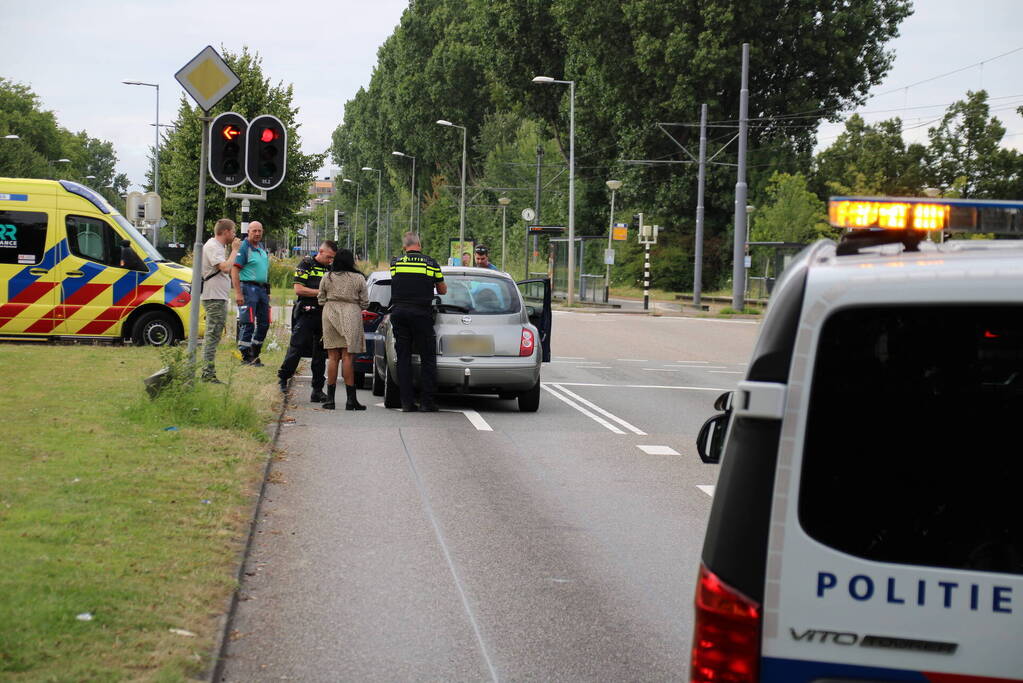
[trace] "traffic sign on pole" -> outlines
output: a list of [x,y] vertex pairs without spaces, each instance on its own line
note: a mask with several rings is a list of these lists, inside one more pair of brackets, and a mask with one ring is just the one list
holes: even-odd
[[240,83],[240,79],[231,69],[213,47],[207,46],[175,74],[175,78],[204,111],[208,112],[224,97]]

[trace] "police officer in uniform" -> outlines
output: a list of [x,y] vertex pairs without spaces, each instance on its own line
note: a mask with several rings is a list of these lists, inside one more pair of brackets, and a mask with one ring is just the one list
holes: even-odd
[[288,350],[278,373],[280,390],[287,394],[289,381],[296,371],[301,358],[311,355],[312,386],[311,402],[322,403],[327,397],[323,390],[325,379],[326,354],[322,344],[322,332],[321,309],[317,300],[320,282],[333,263],[338,247],[334,241],[324,241],[315,256],[305,256],[298,265],[293,278],[296,300],[293,318],[292,333]]
[[[390,265],[391,283],[391,309],[390,318],[395,336],[397,359],[397,373],[403,412],[436,412],[434,397],[436,390],[436,341],[432,305],[434,290],[442,296],[448,291],[439,264],[432,258],[422,253],[420,239],[414,232],[407,232],[403,237],[404,255],[393,258]],[[421,361],[421,402],[419,407],[415,405],[411,360],[414,347],[418,351]]]

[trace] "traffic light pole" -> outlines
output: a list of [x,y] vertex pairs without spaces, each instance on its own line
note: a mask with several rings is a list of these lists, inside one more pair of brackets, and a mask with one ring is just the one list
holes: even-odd
[[193,250],[193,266],[191,290],[190,289],[191,301],[188,346],[188,354],[190,366],[194,369],[196,358],[200,303],[198,298],[201,291],[202,253],[202,240],[205,215],[205,201],[207,162],[207,158],[209,147],[210,117],[201,117],[202,125],[202,138],[200,155],[198,196],[195,238]]
[[247,220],[250,207],[250,200],[257,200],[264,201],[268,198],[265,189],[258,194],[235,193],[225,188],[225,198],[230,199],[242,199],[241,210],[242,215],[241,232],[243,236],[247,235],[249,222]]

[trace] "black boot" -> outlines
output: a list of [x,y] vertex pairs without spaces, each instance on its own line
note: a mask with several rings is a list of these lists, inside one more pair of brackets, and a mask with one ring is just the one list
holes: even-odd
[[284,394],[288,394],[289,384],[289,378],[279,377],[279,385],[280,391]]
[[346,385],[347,400],[345,410],[366,410],[367,407],[357,402],[357,390],[355,385]]
[[312,392],[310,396],[310,402],[315,403],[322,403],[327,399],[327,395],[322,391],[322,388],[313,388]]
[[335,399],[336,384],[328,384],[327,387],[327,399],[322,405],[323,409],[333,410],[336,408]]
[[251,347],[238,347],[242,357],[242,364],[246,365],[250,364],[252,356],[251,353]]
[[257,367],[264,367],[264,365],[261,361],[259,356],[260,356],[262,344],[253,344],[251,348],[251,352],[250,365]]

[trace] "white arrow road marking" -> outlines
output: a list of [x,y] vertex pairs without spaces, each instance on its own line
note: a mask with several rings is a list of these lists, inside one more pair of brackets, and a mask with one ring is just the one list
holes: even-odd
[[624,435],[625,433],[606,420],[584,408],[570,399],[553,390],[547,384],[541,383],[541,388],[557,398],[598,423],[614,433]]
[[630,431],[638,435],[645,435],[647,434],[626,421],[601,408],[590,401],[565,388],[558,383],[552,383],[551,385],[571,398],[616,422]]
[[637,445],[638,448],[647,454],[654,455],[679,455],[679,453],[670,447],[662,445]]
[[715,490],[715,485],[697,485],[696,487],[708,495],[713,497]]

